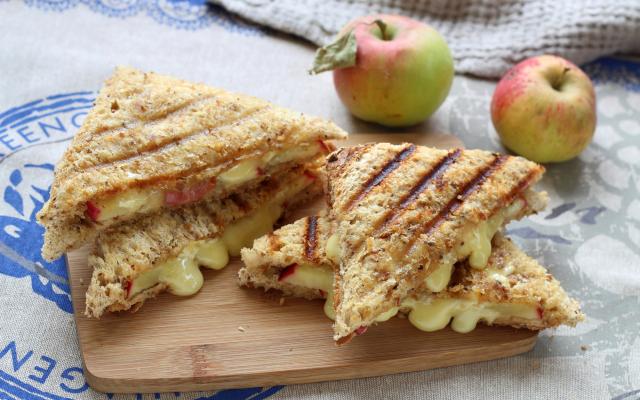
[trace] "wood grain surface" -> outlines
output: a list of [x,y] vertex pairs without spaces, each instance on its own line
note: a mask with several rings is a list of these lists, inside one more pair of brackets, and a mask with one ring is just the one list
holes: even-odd
[[[281,306],[279,293],[238,287],[236,276],[241,263],[235,259],[222,271],[203,270],[206,279],[202,290],[194,296],[183,298],[166,293],[148,302],[136,313],[125,312],[106,316],[99,320],[88,319],[83,314],[85,304],[84,295],[92,273],[86,263],[88,247],[68,253],[68,265],[76,323],[86,379],[94,389],[107,392],[148,392],[187,391],[303,383],[373,376],[434,368],[505,357],[528,351],[534,346],[537,334],[526,330],[480,326],[470,334],[459,334],[447,329],[432,333],[416,330],[405,318],[396,318],[369,329],[366,334],[341,347],[335,346],[332,337],[331,321],[326,318],[322,310],[323,302],[287,298]],[[376,141],[401,142],[406,141],[445,148],[462,145],[454,136],[440,134],[353,134],[348,144]],[[293,217],[312,210],[318,205],[310,205]]]

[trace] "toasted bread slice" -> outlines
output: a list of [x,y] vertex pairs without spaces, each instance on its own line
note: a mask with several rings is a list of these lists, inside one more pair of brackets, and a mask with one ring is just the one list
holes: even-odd
[[336,310],[335,339],[342,342],[372,323],[404,300],[407,295],[425,283],[425,279],[433,273],[441,277],[431,290],[436,292],[445,288],[455,263],[468,258],[471,266],[484,268],[490,255],[492,236],[506,223],[542,209],[546,203],[546,195],[537,193],[529,188],[545,172],[543,167],[526,159],[479,150],[443,150],[407,144],[397,145],[378,143],[340,149],[329,156],[327,165],[328,199],[331,218],[336,222],[337,250],[341,278],[335,281],[335,304]]
[[[489,325],[503,325],[537,330],[565,325],[574,326],[584,318],[578,303],[569,297],[560,284],[547,270],[525,254],[499,232],[493,239],[493,248],[486,269],[473,268],[465,261],[456,265],[453,278],[445,290],[435,294],[424,287],[418,288],[399,305],[377,318],[378,322],[385,321],[399,311],[408,315],[410,321],[418,328],[427,331],[442,329],[451,322],[452,329],[462,333],[471,331],[479,321]],[[280,290],[286,295],[311,299],[326,298],[325,311],[330,318],[334,318],[332,303],[333,278],[341,276],[334,273],[335,265],[326,252],[327,243],[332,230],[330,222],[325,216],[300,219],[256,240],[252,248],[242,249],[242,260],[245,265],[239,272],[240,283],[246,286]]]
[[43,255],[45,259],[51,260],[91,239],[100,231],[112,225],[166,208],[179,206],[213,197],[224,197],[269,175],[302,163],[331,148],[326,140],[343,139],[347,134],[331,122],[275,106],[263,100],[157,74],[120,66],[106,82],[89,114],[56,168],[50,198],[38,215],[38,221],[46,228]]
[[296,205],[320,194],[322,190],[318,168],[310,170],[300,168],[263,180],[242,195],[233,195],[222,200],[214,199],[173,210],[166,210],[158,214],[125,223],[102,232],[97,238],[95,247],[88,260],[89,265],[94,271],[86,296],[86,316],[99,318],[105,311],[136,310],[148,299],[165,290],[184,296],[193,294],[199,290],[204,281],[199,266],[220,270],[226,266],[230,256],[238,256],[242,246],[250,246],[255,238],[269,232],[283,213]]

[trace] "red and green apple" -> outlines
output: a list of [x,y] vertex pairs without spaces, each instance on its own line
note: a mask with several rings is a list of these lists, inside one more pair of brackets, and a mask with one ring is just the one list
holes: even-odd
[[544,163],[565,161],[574,158],[584,150],[592,139],[596,124],[596,106],[594,89],[590,79],[579,67],[560,57],[549,55],[543,55],[524,60],[507,72],[497,85],[491,103],[491,115],[494,126],[504,145],[512,151],[531,160]]
[[387,126],[408,126],[416,124],[431,116],[443,102],[449,93],[454,73],[452,57],[446,42],[438,32],[424,23],[403,16],[391,15],[374,15],[356,19],[345,26],[335,42],[318,50],[312,73],[333,70],[334,85],[341,100],[355,117]]

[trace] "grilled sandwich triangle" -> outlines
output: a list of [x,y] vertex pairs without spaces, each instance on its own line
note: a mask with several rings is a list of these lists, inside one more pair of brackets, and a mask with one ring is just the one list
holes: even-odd
[[330,217],[336,224],[335,235],[329,242],[335,264],[339,266],[334,290],[335,310],[334,339],[342,344],[397,307],[411,295],[424,287],[434,293],[446,289],[455,263],[465,260],[474,268],[485,268],[490,255],[492,237],[507,222],[541,210],[546,204],[546,195],[534,192],[529,187],[539,180],[544,171],[540,165],[521,158],[478,150],[443,150],[407,144],[397,145],[378,143],[340,149],[329,156],[327,163],[327,193]]
[[202,202],[173,210],[168,210],[109,228],[98,235],[95,246],[88,259],[88,264],[93,270],[93,275],[86,294],[86,316],[98,318],[106,311],[136,310],[147,300],[166,290],[182,297],[198,292],[203,283],[203,276],[199,268],[221,269],[226,266],[231,256],[238,256],[242,247],[250,246],[254,239],[272,230],[274,223],[295,206],[319,195],[322,190],[320,170],[312,164],[280,173],[258,182],[242,194],[234,194],[224,199],[211,198]]
[[43,255],[45,259],[52,260],[90,240],[108,227],[165,209],[177,207],[215,197],[222,198],[268,176],[300,164],[329,151],[325,140],[346,138],[346,133],[330,122],[272,105],[263,100],[136,69],[119,67],[106,82],[85,120],[56,168],[49,200],[38,215],[38,221],[46,228]]
[[[525,254],[513,243],[499,232],[492,240],[492,250],[485,269],[472,268],[466,261],[456,264],[452,278],[446,287],[436,294],[423,286],[413,291],[397,306],[376,318],[376,322],[386,321],[398,313],[404,313],[415,327],[424,331],[433,331],[445,328],[450,323],[453,330],[462,333],[470,332],[480,322],[490,325],[499,325],[538,330],[564,325],[573,326],[584,319],[578,303],[569,297],[560,284],[546,269]],[[246,286],[280,290],[286,295],[310,299],[326,299],[324,310],[328,317],[335,319],[333,308],[334,277],[340,280],[340,275],[333,272],[338,268],[327,254],[327,244],[332,232],[332,224],[326,216],[314,216],[300,219],[256,240],[252,248],[242,249],[242,259],[245,265],[239,272],[240,283]]]

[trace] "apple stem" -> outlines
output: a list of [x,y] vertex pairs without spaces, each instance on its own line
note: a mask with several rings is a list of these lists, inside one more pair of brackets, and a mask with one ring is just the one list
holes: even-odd
[[381,32],[382,40],[386,41],[390,39],[386,34],[387,33],[386,30],[387,26],[382,20],[378,19],[377,19],[373,22],[377,25]]
[[572,68],[566,67],[565,67],[562,72],[560,76],[555,80],[554,81],[552,85],[552,88],[557,91],[560,91],[566,75],[571,69]]

